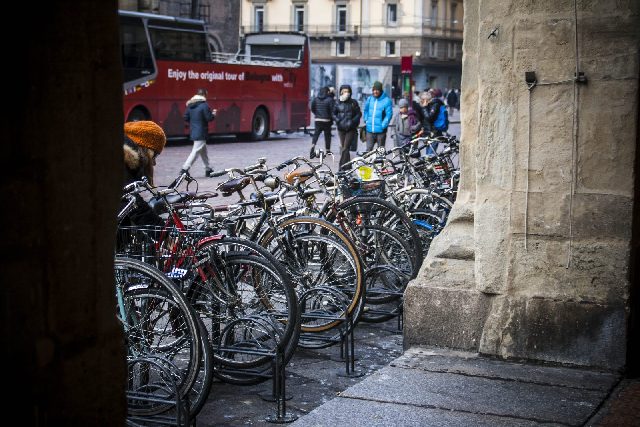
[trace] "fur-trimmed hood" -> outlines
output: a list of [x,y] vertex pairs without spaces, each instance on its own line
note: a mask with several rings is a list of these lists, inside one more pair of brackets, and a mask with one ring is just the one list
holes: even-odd
[[125,185],[137,180],[139,180],[143,177],[146,176],[151,183],[153,183],[153,151],[149,149],[136,145],[133,141],[126,137],[125,137],[123,149],[125,172]]
[[206,97],[205,97],[201,95],[195,95],[190,99],[186,102],[187,107],[188,106],[192,106],[190,105],[195,104],[201,102],[205,102],[207,101]]

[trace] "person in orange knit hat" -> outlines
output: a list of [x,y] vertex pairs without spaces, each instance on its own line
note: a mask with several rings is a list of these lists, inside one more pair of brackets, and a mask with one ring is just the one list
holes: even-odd
[[161,153],[166,143],[166,137],[162,128],[152,121],[137,121],[124,123],[124,143],[125,185],[146,176],[151,183],[153,183],[153,169],[156,157]]
[[[145,176],[153,185],[153,168],[156,163],[156,158],[162,151],[166,143],[166,136],[162,128],[152,121],[125,122],[124,129],[124,185],[140,180]],[[163,221],[140,195],[136,195],[136,207],[120,225],[162,225]]]

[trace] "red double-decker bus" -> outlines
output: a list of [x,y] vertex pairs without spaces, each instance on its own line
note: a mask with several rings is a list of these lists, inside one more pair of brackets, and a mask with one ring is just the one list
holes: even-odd
[[310,59],[308,38],[300,33],[259,33],[246,35],[243,52],[234,54],[215,53],[210,50],[203,21],[124,11],[120,11],[121,44],[124,75],[124,120],[152,120],[161,125],[169,137],[185,137],[189,130],[183,119],[185,103],[200,88],[208,89],[208,101],[212,108],[217,109],[217,117],[209,126],[210,134],[243,134],[254,140],[266,139],[273,131],[292,131],[308,126],[310,117],[309,109]]

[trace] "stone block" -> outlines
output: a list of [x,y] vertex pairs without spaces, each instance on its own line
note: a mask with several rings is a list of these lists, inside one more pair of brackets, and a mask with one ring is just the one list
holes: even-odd
[[479,348],[480,353],[500,356],[506,358],[526,359],[588,366],[613,370],[622,369],[625,363],[626,332],[626,318],[625,309],[622,304],[597,304],[554,299],[502,296],[498,296],[494,300],[490,314],[485,325]]
[[[489,305],[489,297],[469,287],[469,280],[454,287],[449,281],[449,287],[439,287],[440,283],[424,281],[425,275],[421,272],[420,276],[409,284],[405,292],[404,307],[404,342],[405,348],[414,345],[430,345],[469,350],[476,350],[482,332],[482,328]],[[470,277],[471,261],[448,261],[449,271],[449,276],[454,276],[456,270],[460,271],[467,270],[465,277]]]
[[524,236],[512,236],[512,257],[509,268],[510,292],[530,297],[591,303],[621,305],[628,295],[628,264],[629,250],[628,245],[624,240],[604,239],[595,239],[573,240],[570,250],[568,239],[555,239],[530,235],[525,249]]
[[[580,126],[577,155],[577,191],[618,194],[631,196],[633,191],[633,164],[635,157],[636,145],[627,142],[636,139],[637,129],[637,103],[638,89],[637,82],[623,85],[618,81],[599,81],[580,88]],[[602,108],[604,102],[607,108]]]
[[509,215],[509,193],[498,191],[479,191],[477,196],[484,201],[476,204],[476,209],[474,227],[475,251],[475,280],[479,291],[490,293],[504,293],[507,284],[506,277],[506,269],[498,267],[508,258]]

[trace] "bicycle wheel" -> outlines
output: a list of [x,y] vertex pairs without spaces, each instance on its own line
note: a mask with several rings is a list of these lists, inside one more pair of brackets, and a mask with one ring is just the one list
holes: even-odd
[[[176,286],[157,269],[145,263],[132,259],[116,257],[114,263],[118,317],[122,323],[124,329],[129,359],[150,355],[161,356],[175,366],[182,375],[176,380],[181,398],[188,393],[198,374],[201,357],[201,339],[195,315]],[[153,406],[154,413],[162,412],[163,406]]]
[[444,226],[444,221],[436,214],[430,211],[417,210],[409,213],[409,216],[416,226],[421,239],[423,251],[423,256],[426,257],[428,253],[433,238],[441,231]]
[[[341,307],[327,306],[328,313],[325,319],[318,319],[311,321],[302,319],[301,332],[319,332],[328,330],[340,325],[346,315],[351,316],[355,325],[361,311],[364,294],[364,267],[362,261],[351,240],[335,226],[322,219],[311,217],[297,217],[286,219],[278,223],[279,233],[275,236],[272,229],[268,229],[258,242],[266,248],[287,267],[296,284],[296,291],[301,294],[315,287],[324,286],[336,289],[348,296],[349,302],[346,314]],[[306,307],[301,307],[301,316],[305,317]]]
[[233,356],[230,351],[222,353],[216,350],[224,338],[224,347],[231,345],[228,341],[230,335],[225,333],[229,324],[239,318],[254,317],[262,317],[278,337],[278,343],[283,343],[286,361],[291,358],[296,347],[299,334],[299,315],[296,295],[291,280],[283,266],[270,254],[264,249],[252,242],[237,238],[224,237],[218,240],[209,241],[199,247],[195,256],[193,278],[185,287],[185,293],[207,329],[208,335],[215,352],[213,359],[218,364],[222,363],[231,368],[244,369],[253,368],[270,363],[270,356],[265,354],[275,349],[264,350],[275,343],[268,344],[255,340],[256,348],[255,354],[239,353]]
[[[370,225],[361,227],[356,230],[365,248],[363,258],[367,267],[366,272],[367,291],[365,301],[368,304],[372,303],[377,304],[398,299],[398,293],[403,291],[411,278],[417,274],[419,266],[414,264],[414,258],[411,253],[411,248],[406,240],[395,231],[379,225]],[[390,271],[395,271],[390,277]],[[372,283],[377,283],[373,287]],[[378,274],[382,277],[377,278]]]
[[[418,270],[421,265],[423,260],[421,243],[419,234],[415,225],[399,207],[388,201],[375,197],[356,197],[346,200],[336,206],[336,211],[330,210],[325,214],[328,221],[335,222],[338,212],[341,212],[348,220],[350,224],[377,225],[386,227],[393,230],[405,238],[410,244],[412,249],[411,253],[414,260],[414,265],[418,266]],[[412,276],[413,279],[417,274],[416,270]]]
[[188,394],[189,414],[194,420],[197,415],[201,411],[209,396],[214,376],[213,354],[213,350],[208,339],[208,334],[203,322],[198,318],[198,323],[200,331],[202,352],[200,367],[198,374]]

